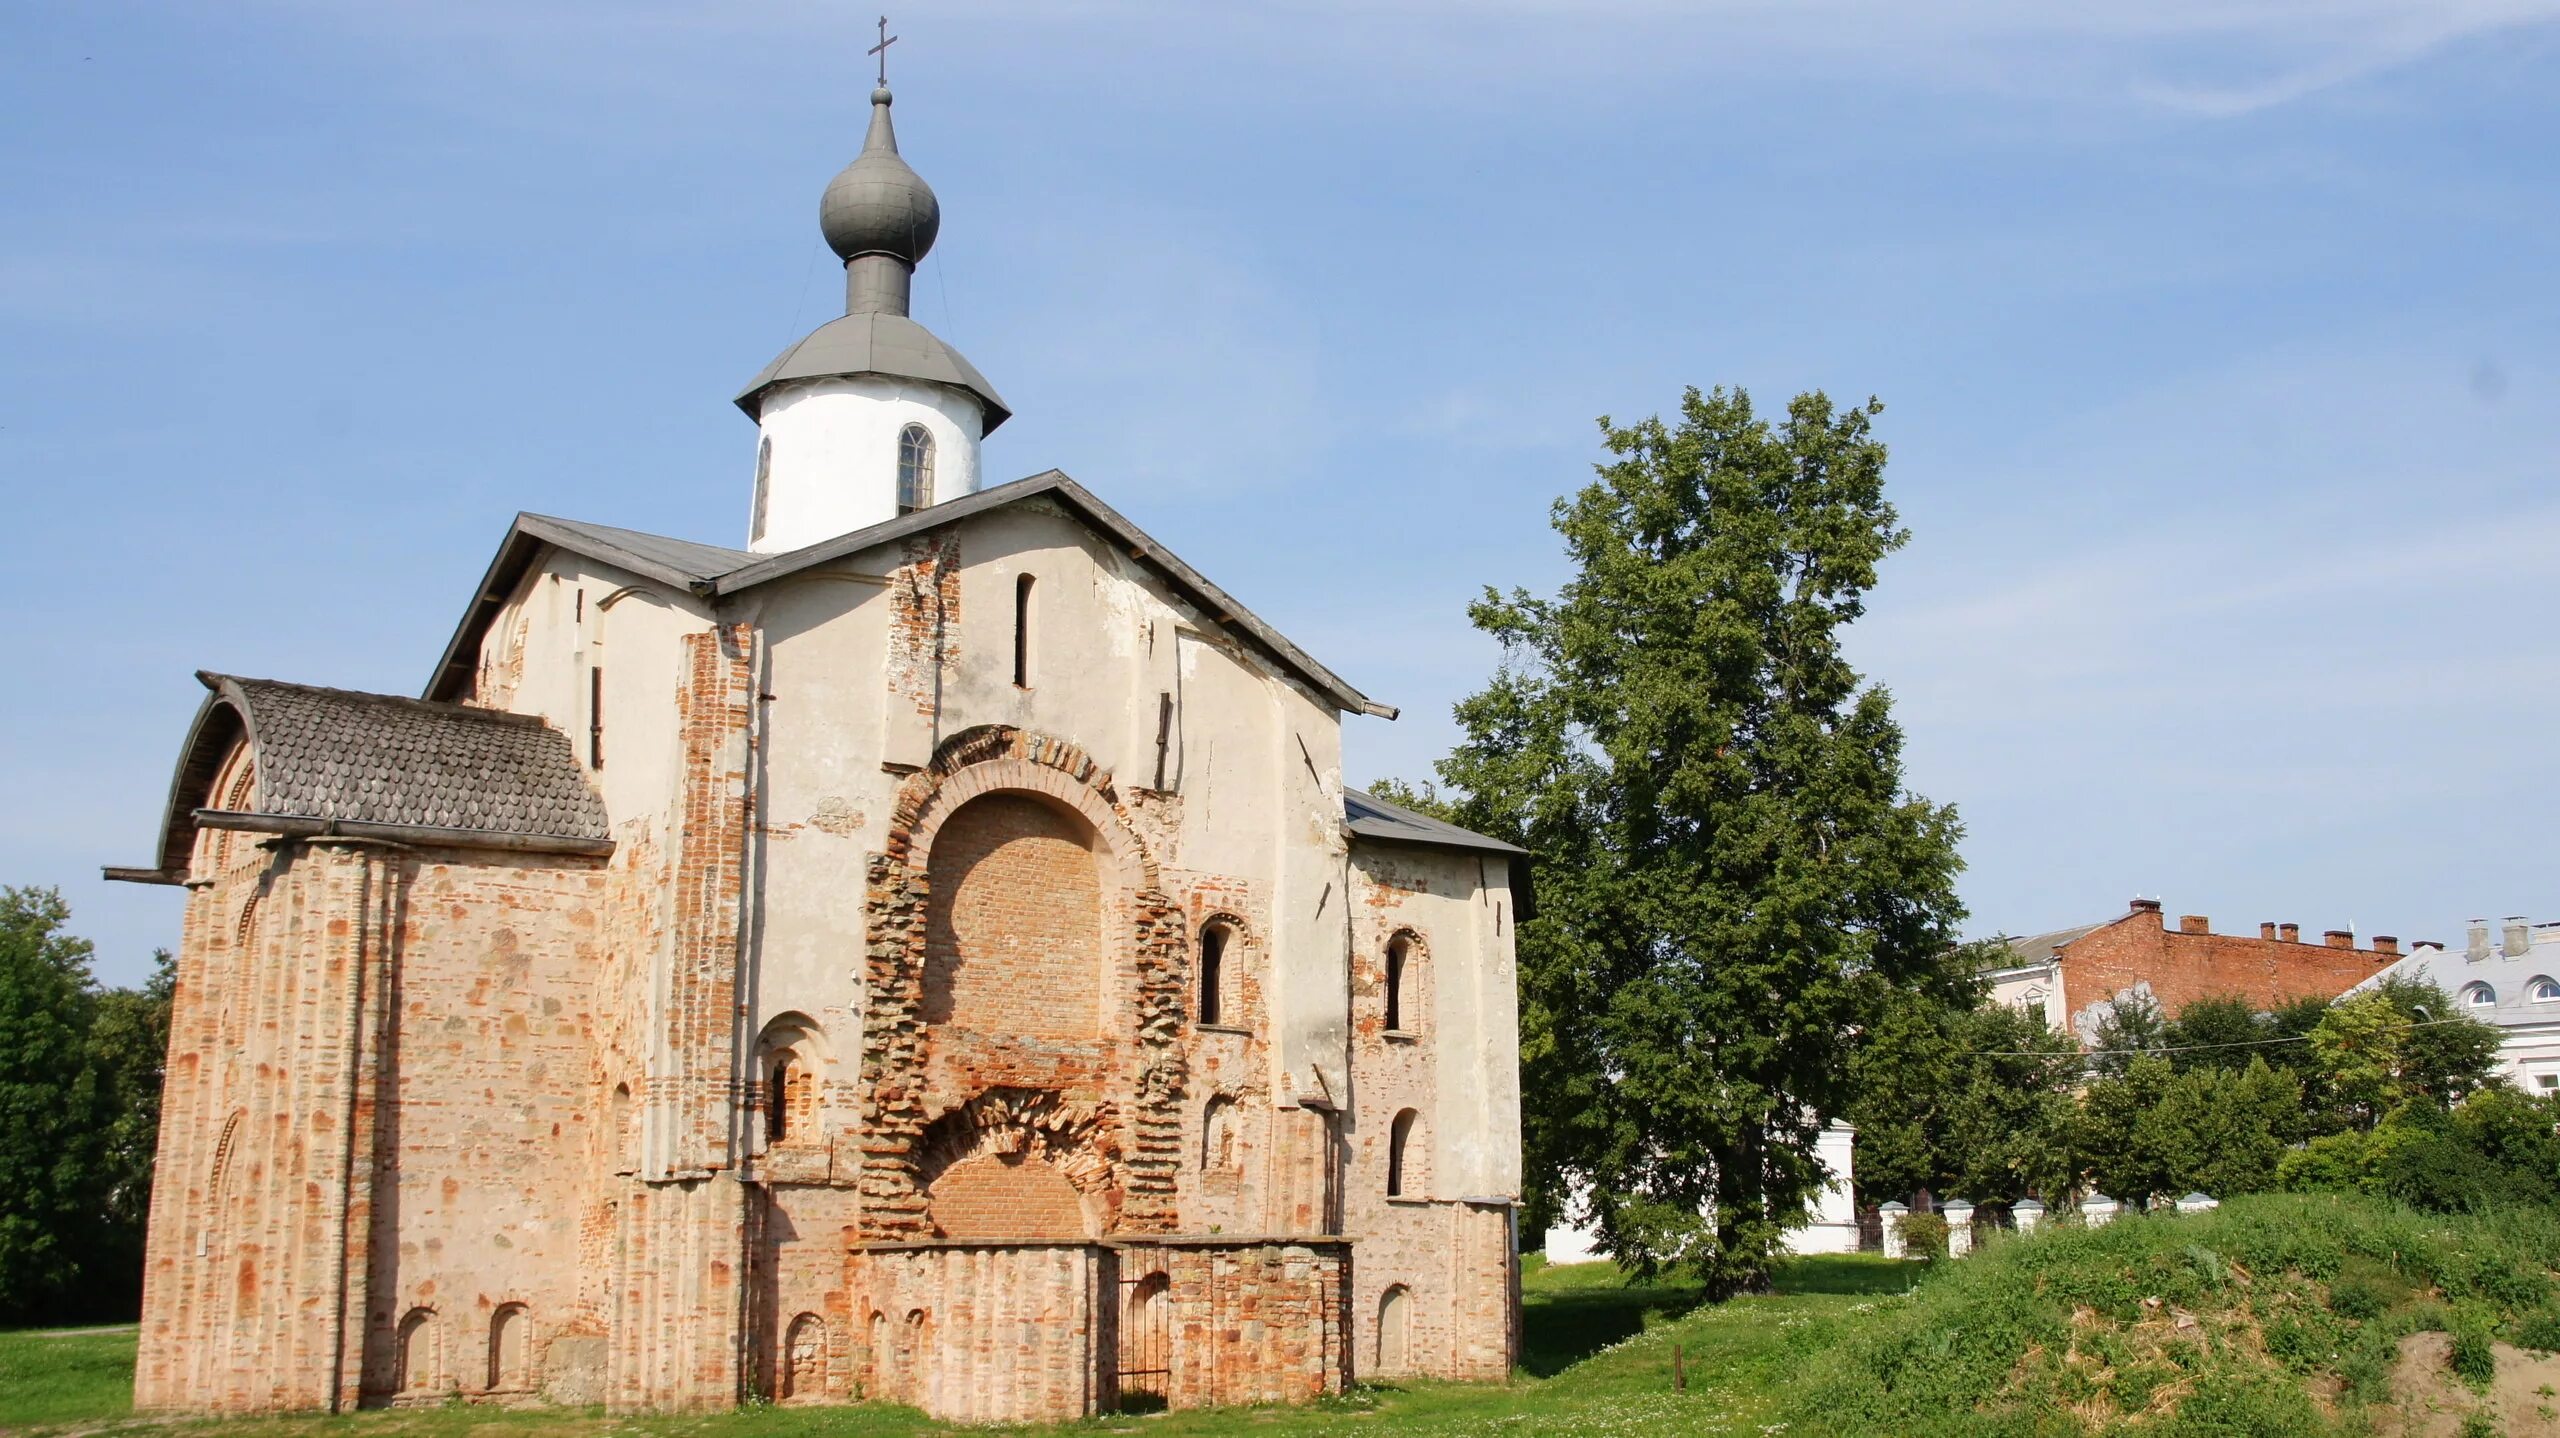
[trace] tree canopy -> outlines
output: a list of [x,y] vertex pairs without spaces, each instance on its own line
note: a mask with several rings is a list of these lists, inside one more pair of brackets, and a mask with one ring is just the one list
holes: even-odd
[[170,981],[166,954],[151,985],[142,991],[100,990],[91,974],[92,945],[63,931],[70,910],[54,889],[0,888],[0,1324],[129,1317],[138,1309],[142,1248],[167,1030]]
[[1579,1189],[1611,1252],[1638,1269],[1683,1265],[1723,1290],[1755,1284],[1825,1175],[1813,1149],[1824,1122],[1846,1113],[1858,1036],[1904,991],[1953,995],[1963,981],[1950,957],[1959,828],[1952,810],[1908,794],[1889,696],[1860,677],[1841,652],[1842,630],[1862,614],[1881,560],[1907,538],[1882,490],[1886,450],[1870,429],[1879,405],[1837,407],[1819,392],[1798,396],[1773,423],[1739,390],[1688,391],[1674,422],[1600,423],[1610,462],[1553,510],[1573,571],[1553,597],[1488,589],[1469,615],[1503,646],[1502,668],[1456,710],[1465,740],[1437,769],[1458,821],[1521,843],[1538,858],[1539,910],[1520,930],[1524,1122],[1533,1181]]

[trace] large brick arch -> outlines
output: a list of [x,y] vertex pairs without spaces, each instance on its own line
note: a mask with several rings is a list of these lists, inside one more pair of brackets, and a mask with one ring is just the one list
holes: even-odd
[[1116,1169],[1105,1132],[1107,1117],[1098,1105],[1071,1103],[1050,1092],[995,1089],[942,1116],[929,1126],[921,1147],[919,1171],[935,1236],[967,1240],[1091,1238],[1111,1228],[1119,1194]]
[[[865,1142],[862,1228],[867,1239],[910,1240],[934,1235],[928,1180],[928,1063],[940,1046],[965,1039],[975,998],[966,961],[969,923],[980,923],[980,937],[1001,933],[1004,916],[991,910],[963,917],[971,877],[986,863],[994,895],[1007,877],[1020,880],[1072,838],[1085,843],[1097,895],[1093,958],[1074,967],[1092,976],[1095,1021],[1051,1034],[1041,1023],[989,1032],[984,1041],[1017,1062],[1044,1042],[1074,1042],[1095,1058],[1081,1087],[1100,1086],[1080,1173],[1105,1162],[1113,1195],[1104,1206],[1113,1232],[1163,1232],[1174,1226],[1185,1066],[1177,1041],[1189,959],[1181,914],[1158,886],[1156,861],[1138,836],[1108,772],[1076,744],[1008,726],[982,726],[955,735],[903,783],[868,871],[862,1083]],[[1053,939],[1035,918],[1014,956],[1032,955]],[[1004,955],[982,947],[980,978],[1005,981]],[[1045,1094],[1044,1081],[1018,1074],[998,1081]],[[962,889],[938,904],[937,882]],[[934,961],[939,928],[943,963]]]
[[1042,1040],[1093,1040],[1105,1031],[1105,894],[1100,872],[1099,837],[1081,815],[1036,793],[1000,790],[979,795],[953,808],[937,834],[926,869],[928,888],[922,1015],[925,1021]]

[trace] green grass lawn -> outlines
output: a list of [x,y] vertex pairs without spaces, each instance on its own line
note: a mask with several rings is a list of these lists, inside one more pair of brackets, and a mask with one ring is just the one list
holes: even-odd
[[136,1329],[130,1326],[98,1330],[0,1331],[0,1430],[120,1417],[130,1412]]
[[[1873,1258],[1829,1257],[1795,1261],[1780,1272],[1776,1294],[1705,1306],[1699,1287],[1685,1283],[1631,1284],[1606,1263],[1547,1268],[1533,1259],[1524,1279],[1525,1362],[1511,1384],[1382,1383],[1306,1407],[1209,1410],[1095,1419],[1061,1429],[959,1430],[888,1405],[751,1410],[703,1416],[608,1416],[589,1410],[498,1410],[468,1407],[370,1412],[343,1418],[291,1417],[167,1423],[195,1438],[424,1438],[848,1438],[952,1432],[988,1432],[1307,1435],[1755,1435],[1778,1418],[1787,1386],[1835,1337],[1840,1323],[1910,1284],[1917,1271]],[[93,1334],[0,1333],[0,1431],[96,1429],[128,1418],[133,1330]],[[1687,1367],[1687,1390],[1674,1391],[1674,1348]]]

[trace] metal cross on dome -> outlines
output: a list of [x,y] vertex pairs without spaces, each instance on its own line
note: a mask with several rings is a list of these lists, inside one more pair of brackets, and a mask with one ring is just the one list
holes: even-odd
[[879,18],[878,25],[881,38],[879,43],[865,53],[879,58],[877,85],[886,88],[885,64],[887,48],[899,38],[888,34],[887,29],[888,22],[885,15]]

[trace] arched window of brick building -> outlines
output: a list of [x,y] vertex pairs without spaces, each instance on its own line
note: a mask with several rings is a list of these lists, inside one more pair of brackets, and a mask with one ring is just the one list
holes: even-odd
[[1227,957],[1233,936],[1232,927],[1222,919],[1205,925],[1200,932],[1198,943],[1198,1022],[1205,1025],[1231,1024],[1238,1015],[1227,997],[1230,980]]
[[921,424],[909,424],[900,432],[897,483],[897,508],[900,515],[910,514],[934,504],[934,471],[935,445],[930,432]]
[[763,538],[767,525],[772,457],[772,448],[770,436],[759,440],[753,490],[750,533],[752,542]]
[[761,1073],[767,1081],[763,1088],[764,1123],[767,1146],[819,1144],[824,1138],[819,1102],[827,1064],[822,1030],[809,1017],[795,1012],[782,1014],[767,1023],[757,1045]]
[[1399,1283],[1388,1288],[1380,1300],[1376,1356],[1378,1374],[1396,1375],[1410,1371],[1410,1335],[1412,1296],[1408,1287]]
[[1033,575],[1027,573],[1016,576],[1013,639],[1013,684],[1018,688],[1030,688],[1034,592],[1036,580]]
[[1411,1147],[1418,1124],[1418,1112],[1412,1109],[1404,1109],[1397,1114],[1391,1123],[1387,1161],[1386,1192],[1388,1197],[1407,1197],[1417,1175],[1413,1170]]
[[1385,1005],[1384,1026],[1389,1032],[1410,1033],[1419,1031],[1422,1002],[1420,990],[1424,967],[1421,947],[1412,933],[1398,933],[1387,945],[1385,964]]
[[526,1391],[532,1387],[529,1356],[530,1338],[526,1306],[520,1303],[509,1303],[498,1308],[491,1319],[486,1386],[492,1392]]

